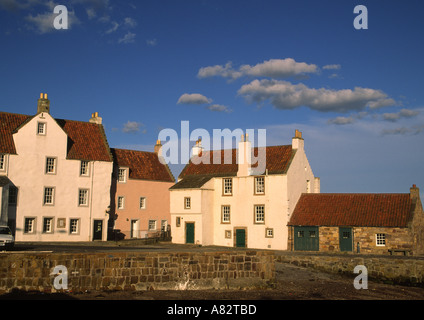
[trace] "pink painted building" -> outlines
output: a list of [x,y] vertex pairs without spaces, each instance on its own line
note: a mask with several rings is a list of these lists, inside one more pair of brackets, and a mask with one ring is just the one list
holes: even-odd
[[155,152],[150,152],[119,149],[110,149],[114,158],[114,166],[111,193],[111,197],[112,201],[110,211],[110,215],[109,228],[114,239],[117,237],[120,239],[143,238],[154,236],[163,231],[169,231],[170,217],[170,196],[169,189],[175,182],[174,178],[167,165],[161,163],[158,156],[161,146],[160,141],[158,141],[155,147]]

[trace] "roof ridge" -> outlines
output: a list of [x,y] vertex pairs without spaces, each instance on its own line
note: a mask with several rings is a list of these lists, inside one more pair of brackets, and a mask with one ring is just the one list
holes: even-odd
[[133,149],[121,148],[110,148],[116,150],[128,151],[137,152],[148,153],[155,154],[155,152],[153,151],[136,150]]

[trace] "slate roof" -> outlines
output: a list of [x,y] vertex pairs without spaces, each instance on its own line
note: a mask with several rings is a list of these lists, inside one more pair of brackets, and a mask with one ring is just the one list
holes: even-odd
[[[195,175],[209,175],[210,177],[219,176],[236,176],[238,171],[237,156],[237,149],[226,150],[207,151],[199,156],[203,159],[209,159],[209,163],[200,163],[194,159],[187,164],[179,176],[180,179]],[[258,172],[255,174],[264,174],[267,169],[269,174],[282,174],[286,173],[295,154],[295,152],[290,144],[285,146],[272,146],[266,147],[266,159],[259,159],[259,161],[266,161],[266,164],[264,172]],[[256,157],[260,154],[264,154],[257,148],[252,148],[252,154]],[[215,164],[214,157],[220,158],[221,160],[220,164]],[[252,168],[257,167],[257,164],[253,164]],[[231,160],[229,155],[231,155]],[[252,161],[254,160],[252,156]]]
[[129,178],[134,179],[158,181],[169,182],[176,182],[168,166],[160,162],[156,153],[143,151],[130,150],[110,148],[116,164],[120,167],[129,167]]
[[302,194],[295,208],[289,223],[290,226],[346,226],[369,227],[407,227],[412,217],[413,213],[412,202],[410,198],[410,194]]
[[[65,132],[68,136],[68,152],[67,159],[94,161],[104,161],[111,162],[112,158],[104,130],[103,126],[94,123],[59,119],[55,119],[57,123]],[[10,113],[0,112],[0,153],[12,154],[16,154],[16,150],[13,139],[13,133],[27,122],[32,119],[32,116]]]

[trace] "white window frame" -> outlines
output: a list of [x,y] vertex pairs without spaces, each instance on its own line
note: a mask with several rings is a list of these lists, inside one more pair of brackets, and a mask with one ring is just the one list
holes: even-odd
[[[44,187],[43,200],[43,205],[46,206],[54,206],[55,200],[55,188],[53,187]],[[49,196],[47,193],[48,190],[51,190],[51,194]],[[46,201],[48,200],[47,197],[50,197],[51,199],[51,201],[50,202]]]
[[375,237],[376,239],[376,246],[386,246],[386,234],[384,233],[376,233]]
[[89,206],[89,189],[79,189],[78,194],[78,206],[81,207],[85,207]]
[[[54,218],[50,217],[44,217],[43,220],[43,233],[46,234],[52,234],[53,232],[54,222]],[[49,221],[48,225],[48,229],[46,231],[46,222]]]
[[221,223],[225,223],[227,224],[231,223],[231,206],[229,205],[222,205],[221,210]]
[[125,168],[119,168],[118,171],[118,182],[121,183],[126,183],[127,179],[127,169]]
[[123,196],[118,196],[117,199],[117,209],[119,210],[123,210],[125,207],[125,197]]
[[45,174],[52,174],[52,175],[56,174],[57,168],[57,158],[53,157],[47,157],[46,160]]
[[184,197],[184,209],[191,209],[191,197]]
[[[34,217],[25,217],[24,220],[24,231],[23,229],[24,234],[35,234],[36,222],[36,218]],[[27,222],[30,222],[30,225],[27,224]],[[30,228],[27,228],[27,226],[30,226]]]
[[90,162],[88,161],[82,160],[80,164],[80,176],[84,177],[88,177],[89,175]]
[[257,224],[264,224],[265,222],[265,205],[254,205],[254,223]]
[[233,179],[231,178],[224,178],[223,181],[223,195],[232,195],[233,187]]
[[79,235],[80,231],[80,219],[78,218],[70,218],[69,221],[69,234],[72,235]]
[[46,135],[46,128],[47,124],[44,122],[37,122],[37,135],[44,135],[42,136]]
[[[149,220],[148,223],[148,230],[151,231],[156,231],[157,229],[157,220]],[[152,228],[153,226],[154,224],[154,228]]]
[[274,229],[272,228],[266,228],[265,233],[265,237],[268,238],[273,238],[274,236]]
[[141,210],[147,209],[146,208],[146,197],[140,197],[139,204]]
[[[257,195],[261,195],[265,194],[265,177],[261,176],[262,177],[255,177],[254,181],[255,187],[255,194]],[[260,185],[258,182],[260,179],[262,182]],[[259,187],[261,187],[262,191],[260,190],[259,189],[258,191]]]

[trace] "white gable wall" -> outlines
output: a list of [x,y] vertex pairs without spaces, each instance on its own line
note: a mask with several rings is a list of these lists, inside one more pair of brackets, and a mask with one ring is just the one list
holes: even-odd
[[[110,203],[110,188],[112,168],[112,162],[90,162],[90,173],[88,177],[80,177],[80,160],[67,160],[67,135],[51,116],[47,113],[42,113],[37,115],[19,129],[13,136],[17,155],[10,155],[9,162],[8,177],[18,189],[18,204],[16,208],[16,241],[92,241],[93,220],[103,220],[103,232],[102,239],[106,241],[107,227],[107,215],[106,210]],[[44,205],[44,187],[54,187],[54,205]],[[89,190],[88,206],[78,206],[79,188]],[[24,233],[24,223],[26,216],[35,218],[34,233]],[[46,165],[47,157],[56,158],[56,174],[46,174]],[[43,221],[45,217],[53,217],[53,229],[51,233],[43,233]],[[77,234],[70,234],[70,218],[79,220],[79,229]],[[38,121],[46,123],[46,135],[37,134]],[[62,228],[58,227],[58,219],[64,219],[66,225]]]

